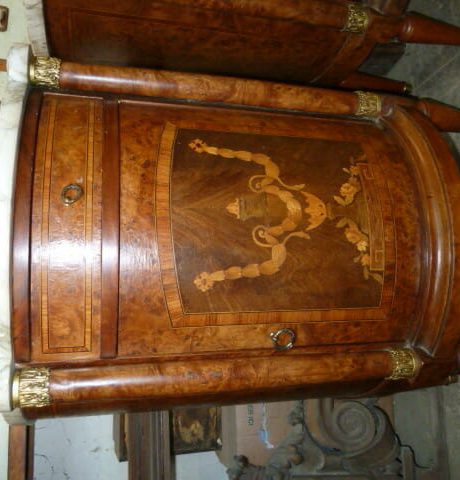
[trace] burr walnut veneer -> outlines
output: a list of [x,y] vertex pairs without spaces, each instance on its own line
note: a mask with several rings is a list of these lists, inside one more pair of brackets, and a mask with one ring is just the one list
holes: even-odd
[[374,64],[380,74],[385,73],[404,51],[404,42],[460,44],[460,29],[413,13],[405,13],[408,0],[367,0],[356,2],[336,0],[127,0],[120,2],[109,0],[43,0],[43,5],[50,54],[66,61],[220,74],[325,86],[338,85],[350,89],[361,88],[401,92],[408,86],[404,83],[363,73],[362,69]]
[[457,255],[459,175],[455,162],[439,130],[459,127],[459,113],[438,105],[403,98],[339,92],[223,78],[63,63],[59,74],[61,88],[80,88],[79,92],[31,89],[24,118],[16,184],[13,251],[13,334],[18,393],[16,401],[27,417],[116,410],[143,410],[200,402],[235,402],[252,399],[331,395],[369,395],[442,383],[457,370],[459,288]]

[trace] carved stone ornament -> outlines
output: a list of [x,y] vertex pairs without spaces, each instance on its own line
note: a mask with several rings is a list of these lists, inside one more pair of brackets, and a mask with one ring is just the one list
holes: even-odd
[[14,408],[43,407],[50,404],[49,384],[50,370],[47,368],[30,368],[16,371],[13,382],[13,391],[12,395]]
[[359,91],[355,92],[358,97],[358,107],[354,115],[360,116],[375,117],[380,115],[382,108],[382,104],[381,97],[374,93]]
[[343,480],[415,480],[415,469],[413,455],[409,447],[402,447],[386,414],[370,399],[358,401],[328,399],[300,401],[290,416],[289,421],[293,427],[292,433],[277,447],[265,466],[254,466],[245,455],[235,456],[234,462],[227,471],[230,480],[305,480],[316,479],[331,480],[335,478]]
[[407,379],[415,377],[421,365],[421,361],[417,355],[413,350],[408,348],[404,349],[393,349],[389,351],[392,358],[393,364],[393,371],[391,375],[386,379],[392,380],[396,380]]
[[369,17],[364,6],[360,4],[354,3],[348,4],[348,14],[346,23],[342,31],[361,34],[365,32],[369,24]]
[[29,68],[29,76],[31,84],[56,88],[59,88],[59,82],[61,63],[60,59],[53,57],[34,57]]

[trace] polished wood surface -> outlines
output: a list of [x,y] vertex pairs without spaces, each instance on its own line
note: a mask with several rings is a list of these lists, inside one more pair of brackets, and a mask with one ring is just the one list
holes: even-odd
[[385,350],[343,354],[299,355],[258,356],[253,358],[196,360],[190,359],[186,362],[168,362],[84,368],[61,368],[52,370],[50,381],[50,394],[54,402],[48,407],[24,409],[26,416],[30,419],[48,415],[58,416],[88,412],[106,412],[111,410],[140,411],[165,409],[169,406],[203,403],[234,403],[249,399],[263,398],[280,399],[287,396],[296,397],[332,395],[330,393],[362,396],[379,385],[383,378],[391,374],[392,368],[391,356]]
[[315,0],[301,3],[291,0],[285,2],[261,0],[251,1],[155,1],[143,2],[136,0],[115,5],[109,0],[100,0],[96,3],[85,0],[47,0],[44,5],[51,54],[69,61],[158,68],[207,73],[228,74],[304,83],[320,78],[327,81],[357,68],[372,50],[374,42],[366,42],[366,36],[352,34],[342,31],[346,23],[348,10],[345,2]]
[[[428,99],[418,100],[414,98],[389,94],[377,96],[364,92],[346,92],[303,86],[287,86],[283,84],[209,75],[198,75],[160,70],[97,65],[90,65],[62,62],[59,73],[59,84],[60,88],[140,96],[253,107],[263,107],[275,110],[293,110],[303,112],[323,114],[377,116],[381,113],[386,116],[390,115],[396,105],[416,108],[429,118],[442,131],[460,131],[460,110],[450,106]],[[351,88],[355,88],[366,83],[376,90],[388,89],[402,93],[411,86],[403,83],[358,73],[350,75],[342,83]],[[365,97],[365,105],[372,96],[374,104],[370,111],[361,111],[362,104],[360,97],[362,93]],[[381,105],[381,112],[375,103],[377,97]],[[390,89],[388,82],[394,84]]]
[[410,85],[405,82],[397,81],[373,75],[366,74],[361,72],[357,72],[351,74],[340,83],[340,87],[352,90],[369,89],[380,91],[389,91],[402,94],[409,93]]
[[35,152],[42,96],[40,92],[35,91],[29,95],[27,112],[24,117],[21,131],[16,178],[13,219],[12,262],[12,296],[13,300],[12,333],[15,360],[19,362],[25,362],[30,360],[31,339],[30,298],[30,262],[31,248],[30,241],[32,210],[32,206],[30,201],[33,183]]
[[[143,192],[121,211],[122,232],[126,231],[121,260],[124,283],[122,287],[119,344],[119,355],[129,355],[133,350],[139,355],[179,354],[242,349],[271,348],[269,333],[285,326],[296,329],[296,346],[314,346],[320,338],[324,344],[348,342],[350,327],[362,333],[368,341],[389,341],[403,337],[408,325],[406,315],[382,322],[388,315],[393,295],[394,247],[390,241],[393,223],[386,225],[388,240],[386,247],[386,284],[377,305],[368,302],[367,295],[372,290],[375,299],[380,297],[378,281],[363,281],[363,267],[357,264],[353,271],[355,285],[362,289],[363,296],[352,310],[333,308],[339,306],[323,298],[315,284],[315,271],[322,272],[322,262],[326,262],[319,239],[343,244],[348,256],[340,261],[353,263],[354,249],[334,224],[328,223],[311,244],[312,253],[302,259],[305,239],[298,238],[288,250],[301,263],[315,262],[307,283],[318,293],[309,295],[312,304],[308,309],[298,303],[307,293],[294,286],[298,281],[291,277],[293,289],[288,288],[276,299],[270,297],[280,288],[276,282],[294,273],[292,264],[280,268],[280,275],[219,284],[213,291],[202,292],[194,285],[194,277],[206,269],[206,257],[227,269],[238,256],[238,264],[252,263],[252,258],[271,258],[251,241],[251,227],[227,214],[226,206],[247,190],[248,177],[265,171],[255,165],[248,171],[245,163],[231,158],[231,151],[228,160],[198,157],[187,145],[200,135],[219,135],[223,146],[261,151],[257,139],[265,144],[264,150],[286,166],[280,178],[291,174],[293,151],[307,157],[290,183],[294,185],[313,178],[315,153],[324,147],[330,163],[338,144],[344,151],[342,162],[335,171],[340,181],[322,186],[325,196],[330,187],[330,199],[350,177],[341,168],[349,168],[349,156],[359,156],[361,147],[372,157],[380,152],[379,163],[385,155],[371,139],[372,125],[286,117],[217,109],[211,110],[213,128],[206,132],[196,129],[203,120],[195,107],[175,108],[124,101],[121,107],[123,127],[121,131],[122,159],[131,166],[122,173],[122,192]],[[331,280],[341,270],[332,257],[323,270],[330,272],[331,287],[346,301],[346,288],[342,290],[338,278]],[[131,213],[133,208],[144,215],[143,228],[136,228]],[[390,202],[381,188],[377,166],[375,186],[369,186],[382,192],[381,202]],[[185,169],[176,177],[170,162],[178,166],[181,161]],[[398,180],[409,188],[410,180],[402,170]],[[416,259],[408,252],[406,261],[418,269]],[[171,138],[176,152],[183,145],[181,152],[171,158]],[[132,293],[146,289],[152,294],[139,296]],[[281,144],[281,149],[269,151],[269,144]],[[284,145],[289,142],[288,136],[295,137],[289,151]],[[410,203],[414,220],[418,216],[415,205]],[[206,186],[207,179],[219,179],[211,183],[213,190]],[[331,330],[323,321],[337,322]],[[366,328],[371,318],[375,321],[373,329]],[[181,131],[189,133],[187,138],[179,137]],[[316,180],[321,179],[321,170],[317,170]],[[243,136],[255,132],[261,137]],[[397,247],[406,251],[407,247],[401,244]],[[320,143],[306,139],[316,137]],[[192,299],[198,307],[190,307]],[[288,303],[296,301],[296,309]],[[376,233],[381,228],[377,220]]]
[[409,4],[409,0],[368,0],[364,2],[371,8],[381,13],[389,15],[395,15],[395,16],[403,14],[406,10]]
[[33,480],[34,456],[34,426],[26,425],[9,425],[8,450],[8,475],[7,480]]
[[[263,18],[284,19],[307,23],[307,24],[338,28],[342,28],[346,21],[348,12],[347,4],[339,1],[333,0],[326,3],[321,0],[311,0],[307,3],[300,3],[295,0],[287,0],[283,2],[277,2],[262,0],[233,0],[222,2],[219,0],[197,0],[193,2],[194,6],[211,11],[214,9],[221,11],[232,13],[236,11],[248,16],[259,16]],[[190,7],[191,3],[189,0],[174,0],[174,4],[186,7]]]
[[[33,195],[35,199],[32,212],[31,285],[31,311],[33,343],[32,350],[38,354],[66,353],[72,357],[76,355],[87,356],[99,351],[98,340],[94,332],[99,329],[101,310],[100,288],[101,268],[100,264],[101,224],[101,187],[102,105],[99,99],[59,96],[45,99],[41,114],[40,126],[37,139]],[[77,185],[82,195],[72,204],[67,204],[62,200],[63,189],[70,185]]]
[[427,116],[437,127],[440,131],[455,132],[460,132],[460,110],[432,100],[422,99],[417,104],[417,109]]
[[169,412],[165,411],[145,413],[135,413],[127,415],[128,444],[128,476],[129,480],[169,480],[174,477],[174,463],[171,458],[169,416]]
[[[434,288],[438,289],[440,299],[444,298],[450,305],[444,312],[441,322],[437,322],[428,316],[431,326],[426,328],[421,325],[415,341],[420,345],[427,345],[430,332],[433,332],[431,343],[435,356],[446,359],[455,354],[458,347],[455,340],[458,323],[460,293],[458,280],[460,260],[456,250],[452,245],[444,246],[451,251],[445,255],[450,256],[452,264],[449,268],[451,287],[448,293],[443,293],[437,274]],[[425,137],[429,139],[432,149],[438,158],[443,160],[437,162],[439,170],[439,175],[444,181],[444,198],[449,198],[449,210],[445,211],[444,222],[450,217],[451,226],[448,231],[444,234],[456,240],[460,236],[459,208],[460,188],[457,180],[458,170],[458,164],[453,156],[449,154],[449,147],[425,117],[417,113],[413,114],[421,128]],[[440,256],[442,251],[440,245],[433,251],[432,255]],[[453,115],[459,115],[457,110]],[[445,283],[444,288],[448,288]]]
[[435,44],[456,45],[460,45],[460,28],[443,22],[437,21],[419,14],[411,13],[404,17],[400,34],[399,35],[399,39],[405,42]]
[[[440,335],[443,330],[444,319],[449,312],[449,304],[451,299],[450,284],[454,269],[453,258],[453,221],[447,201],[447,193],[445,189],[445,181],[436,158],[432,153],[432,147],[420,141],[419,125],[415,127],[408,115],[404,115],[400,112],[395,112],[394,118],[405,131],[401,139],[406,145],[414,161],[413,165],[417,172],[417,185],[425,191],[430,192],[430,194],[419,199],[421,211],[426,223],[432,225],[437,234],[433,236],[425,231],[422,235],[426,261],[422,268],[422,275],[432,279],[423,286],[422,300],[418,305],[421,322],[418,328],[418,334],[423,336],[422,345],[432,353],[435,349]],[[420,164],[421,157],[425,163]]]
[[192,74],[158,70],[98,65],[91,65],[62,62],[59,80],[61,88],[83,91],[94,91],[130,95],[135,95],[192,101],[200,101],[277,109],[287,109],[328,114],[355,114],[358,104],[357,97],[352,93],[297,86],[286,86],[282,84],[235,78]]
[[[31,221],[31,331],[30,361],[17,359],[17,367],[49,366],[49,406],[23,408],[28,418],[118,410],[135,411],[194,403],[325,395],[369,395],[442,383],[457,367],[459,289],[455,239],[460,232],[455,208],[460,182],[456,164],[435,124],[455,127],[456,111],[398,97],[382,96],[383,111],[372,119],[355,116],[361,100],[358,94],[217,77],[81,65],[65,63],[64,86],[69,87],[73,74],[87,77],[86,89],[106,88],[105,72],[110,80],[108,90],[115,89],[117,77],[124,93],[144,93],[144,97],[46,92],[32,93],[27,111],[35,112],[34,99],[43,97],[35,150],[34,191],[21,191],[17,209],[32,201],[32,211],[16,220],[15,228],[25,233]],[[410,346],[421,361],[407,379],[393,375],[408,365],[400,348]],[[84,193],[74,204],[62,205],[61,191],[67,184],[80,184]],[[133,88],[127,72],[136,73],[141,87]],[[21,155],[19,169],[26,167],[28,156]],[[289,341],[293,349],[278,350]],[[170,97],[158,100],[147,95]]]
[[119,311],[119,255],[120,233],[120,178],[118,101],[109,101],[104,106],[104,145],[102,163],[102,266],[102,279],[101,344],[101,358],[112,358],[116,356],[117,348],[118,317]]
[[[304,2],[292,0],[148,0],[130,0],[115,5],[109,0],[45,0],[44,7],[47,31],[51,54],[71,62],[164,69],[200,73],[209,73],[304,84],[310,83],[325,86],[340,85],[344,88],[355,88],[356,83],[346,81],[351,75],[358,75],[371,57],[382,64],[389,60],[384,51],[391,48],[395,41],[460,45],[460,28],[416,14],[405,12],[408,0],[372,0],[361,2],[346,2],[338,0],[311,0]],[[358,88],[383,88],[395,92],[401,92],[399,83],[361,76]],[[400,57],[396,55],[382,72],[388,69]]]
[[124,462],[128,460],[127,447],[127,415],[123,413],[117,413],[113,415],[113,438],[115,454],[119,462]]

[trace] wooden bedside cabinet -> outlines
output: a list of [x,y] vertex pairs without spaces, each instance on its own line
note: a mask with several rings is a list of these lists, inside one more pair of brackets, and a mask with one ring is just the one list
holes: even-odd
[[406,13],[407,0],[349,2],[341,0],[148,0],[131,0],[115,3],[110,0],[45,0],[44,7],[48,42],[51,55],[73,62],[167,69],[199,73],[209,73],[296,83],[335,86],[351,89],[359,88],[403,92],[409,88],[407,84],[368,74],[370,64],[376,65],[380,75],[384,75],[404,52],[404,42],[449,44],[460,45],[459,29],[415,13]]
[[457,166],[439,130],[459,130],[460,112],[435,103],[363,92],[349,93],[239,79],[116,67],[90,66],[40,59],[34,63],[33,81],[61,87],[62,91],[31,89],[24,118],[16,183],[13,247],[13,337],[16,366],[15,403],[28,418],[100,411],[145,410],[195,403],[236,403],[252,399],[342,395],[365,396],[443,383],[457,368],[459,288],[456,243],[459,228],[456,201],[460,185]]

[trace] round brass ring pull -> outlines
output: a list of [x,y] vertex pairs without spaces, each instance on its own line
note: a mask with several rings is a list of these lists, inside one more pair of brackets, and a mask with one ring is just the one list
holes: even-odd
[[77,184],[69,184],[62,189],[61,194],[61,199],[63,203],[67,206],[72,204],[78,201],[83,195],[83,190],[81,186]]
[[275,332],[270,333],[270,337],[273,343],[276,350],[288,350],[293,348],[296,338],[295,332],[292,330],[287,328],[283,328]]

